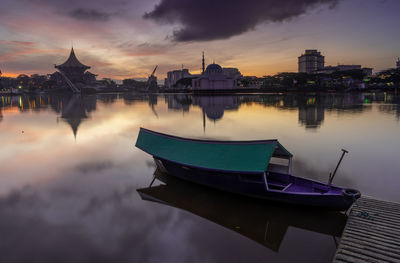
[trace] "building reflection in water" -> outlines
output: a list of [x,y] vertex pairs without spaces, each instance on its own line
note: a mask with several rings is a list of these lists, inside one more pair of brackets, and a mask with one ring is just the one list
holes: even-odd
[[200,107],[202,115],[203,128],[206,129],[206,119],[215,122],[223,118],[225,111],[231,111],[238,110],[242,104],[253,104],[285,110],[298,110],[298,122],[307,129],[317,129],[323,124],[326,111],[336,111],[340,114],[350,113],[355,114],[371,110],[370,103],[375,102],[381,103],[377,108],[382,112],[395,115],[399,120],[400,116],[400,97],[385,93],[379,93],[331,94],[260,94],[238,95],[222,95],[212,96],[208,95],[174,94],[161,95],[149,94],[127,94],[120,94],[74,95],[8,96],[0,96],[0,121],[4,121],[5,112],[19,110],[20,112],[45,110],[51,109],[57,113],[62,120],[69,124],[75,137],[82,122],[90,117],[90,113],[96,110],[96,103],[112,104],[122,100],[128,106],[140,102],[147,102],[154,114],[158,118],[157,108],[158,100],[163,97],[169,110],[176,111],[189,112],[192,107]]
[[96,106],[97,100],[102,100],[103,96],[93,96],[71,95],[65,95],[61,96],[10,96],[0,97],[0,113],[2,109],[7,110],[18,110],[21,112],[36,111],[52,109],[54,111],[58,114],[57,121],[59,120],[59,117],[71,127],[74,137],[76,138],[79,126],[83,121],[89,117],[89,113],[96,110]]
[[311,96],[306,98],[306,102],[299,105],[299,122],[307,128],[309,129],[313,129],[317,128],[321,125],[324,120],[325,114],[325,110],[323,106],[319,102],[316,102],[316,98],[315,96]]
[[61,110],[61,117],[65,122],[69,124],[72,129],[75,139],[76,139],[78,128],[82,121],[88,118],[89,113],[96,110],[96,96],[88,96],[72,95],[74,96],[62,98],[61,101],[62,105]]
[[197,105],[202,109],[203,119],[203,128],[205,132],[206,126],[206,117],[211,121],[215,122],[223,117],[225,110],[234,110],[238,109],[240,104],[237,96],[195,96],[193,99],[193,105]]
[[196,105],[200,107],[207,118],[215,122],[223,117],[225,110],[234,110],[238,109],[240,104],[239,97],[235,96],[195,96],[193,99],[193,105]]
[[168,109],[171,110],[176,110],[184,112],[189,112],[191,104],[192,106],[193,104],[193,100],[191,95],[185,94],[178,94],[174,95],[166,96],[166,102],[168,105]]
[[391,97],[390,102],[392,103],[386,104],[382,104],[378,107],[380,111],[391,115],[395,115],[397,120],[400,120],[400,97]]
[[300,208],[269,202],[264,202],[229,194],[183,181],[161,173],[158,169],[155,172],[155,178],[165,184],[139,189],[137,191],[143,200],[156,202],[181,209],[206,219],[242,235],[257,242],[273,251],[278,252],[287,231],[289,227],[294,227],[314,232],[332,236],[332,246],[336,245],[336,237],[340,237],[344,228],[347,217],[345,214],[338,212],[323,212],[311,209]]

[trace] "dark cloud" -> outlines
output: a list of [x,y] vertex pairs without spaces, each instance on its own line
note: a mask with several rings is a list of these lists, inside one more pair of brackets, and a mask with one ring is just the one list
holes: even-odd
[[102,22],[108,21],[112,18],[119,15],[129,9],[130,2],[135,2],[135,0],[130,1],[124,0],[115,0],[111,1],[103,0],[88,0],[84,1],[78,0],[71,0],[67,1],[61,0],[17,0],[21,5],[28,6],[34,10],[39,7],[42,9],[43,7],[52,10],[57,14],[59,14],[70,17],[77,20],[89,21]]
[[191,41],[196,40],[203,41],[228,38],[254,29],[259,24],[263,22],[280,22],[288,20],[305,13],[310,9],[325,5],[333,8],[339,0],[283,0],[279,1],[273,0],[250,0],[246,1],[238,0],[219,0],[221,1],[207,0],[200,1],[194,0],[162,0],[159,4],[155,6],[151,12],[145,14],[143,18],[152,19],[161,23],[180,23],[183,27],[173,32],[173,39],[177,41]]
[[97,21],[108,21],[112,15],[111,13],[108,13],[93,9],[90,9],[79,8],[75,9],[70,12],[69,13],[70,16],[76,19],[82,20]]
[[84,163],[80,164],[76,167],[78,171],[79,171],[82,173],[88,173],[95,172],[99,172],[104,170],[113,168],[116,165],[110,161],[101,161],[99,162],[94,162]]

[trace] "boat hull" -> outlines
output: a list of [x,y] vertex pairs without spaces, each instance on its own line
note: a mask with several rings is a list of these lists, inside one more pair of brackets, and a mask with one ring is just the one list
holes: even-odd
[[292,204],[294,205],[311,206],[329,210],[345,211],[353,204],[355,198],[344,195],[340,189],[336,187],[339,191],[334,194],[329,193],[325,194],[301,192],[282,191],[267,189],[264,181],[258,178],[263,178],[263,174],[251,173],[246,173],[222,172],[187,166],[166,160],[154,158],[159,169],[171,175],[187,181],[218,189],[224,191],[247,196],[255,198]]

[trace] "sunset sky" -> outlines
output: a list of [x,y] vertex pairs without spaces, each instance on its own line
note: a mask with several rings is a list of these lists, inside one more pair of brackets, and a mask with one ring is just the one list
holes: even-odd
[[202,50],[206,52],[206,65],[214,61],[224,67],[237,67],[245,75],[264,76],[286,71],[297,72],[297,57],[306,49],[318,49],[325,57],[326,65],[349,64],[361,64],[377,71],[395,66],[395,62],[400,55],[399,11],[400,0],[205,0],[201,1],[187,0],[69,0],[0,0],[0,69],[4,76],[15,76],[19,74],[45,74],[55,72],[54,65],[62,63],[67,59],[72,44],[81,63],[92,66],[90,71],[102,77],[117,79],[147,77],[156,65],[160,65],[156,74],[162,80],[167,71],[184,67],[197,74],[200,70]]

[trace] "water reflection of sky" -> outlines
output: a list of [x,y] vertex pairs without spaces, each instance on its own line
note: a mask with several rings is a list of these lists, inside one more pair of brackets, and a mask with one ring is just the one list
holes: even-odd
[[192,137],[234,139],[259,139],[276,138],[295,155],[293,171],[296,175],[325,180],[336,164],[341,147],[350,150],[335,180],[337,184],[357,188],[365,194],[393,201],[400,201],[397,191],[398,180],[396,176],[400,166],[397,160],[400,147],[399,99],[384,93],[378,94],[316,95],[247,95],[211,97],[183,95],[151,96],[118,95],[114,94],[79,97],[36,96],[32,97],[0,97],[0,218],[0,262],[32,262],[32,257],[42,262],[163,262],[167,261],[204,262],[244,261],[259,262],[269,259],[273,262],[329,262],[335,250],[332,237],[294,227],[289,227],[278,254],[214,223],[183,210],[141,200],[135,189],[147,186],[155,169],[150,157],[133,146],[140,126],[163,132]]

